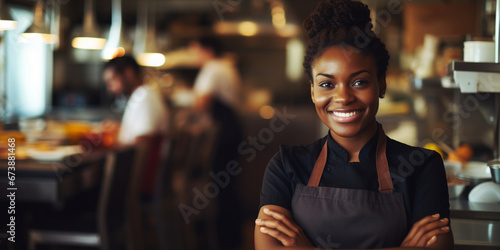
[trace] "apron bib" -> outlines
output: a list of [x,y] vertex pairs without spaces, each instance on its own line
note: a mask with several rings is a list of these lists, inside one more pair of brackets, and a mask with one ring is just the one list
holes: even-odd
[[376,164],[379,187],[379,192],[364,190],[323,187],[318,187],[327,159],[327,139],[315,164],[307,186],[298,184],[292,199],[292,211],[295,221],[303,230],[310,240],[316,247],[325,248],[360,248],[365,249],[369,248],[398,247],[406,236],[407,232],[405,207],[402,193],[393,193],[393,185],[388,166],[386,155],[386,145],[387,137],[380,125],[376,154]]

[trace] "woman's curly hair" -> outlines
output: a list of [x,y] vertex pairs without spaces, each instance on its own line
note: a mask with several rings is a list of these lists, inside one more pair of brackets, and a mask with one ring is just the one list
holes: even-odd
[[329,0],[318,4],[316,8],[305,20],[303,25],[307,33],[308,40],[303,65],[304,69],[310,80],[312,80],[311,69],[313,61],[323,53],[327,49],[332,46],[351,46],[361,51],[361,53],[374,56],[377,66],[377,77],[380,79],[385,77],[389,59],[389,55],[384,45],[374,32],[370,16],[370,11],[367,5],[360,2],[348,0]]

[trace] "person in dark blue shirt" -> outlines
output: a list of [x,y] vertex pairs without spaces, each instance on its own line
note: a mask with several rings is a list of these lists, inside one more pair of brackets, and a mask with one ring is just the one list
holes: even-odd
[[447,183],[442,159],[438,153],[398,142],[387,137],[381,125],[376,121],[379,99],[384,97],[386,86],[385,78],[389,57],[384,45],[372,30],[370,12],[367,6],[359,2],[347,0],[321,2],[315,11],[303,22],[309,37],[304,64],[305,70],[309,77],[311,89],[311,97],[319,117],[329,129],[328,135],[312,144],[304,146],[283,146],[270,162],[266,170],[263,183],[259,216],[256,221],[255,236],[255,249],[311,249],[315,247],[350,249],[397,248],[402,247],[406,249],[425,247],[432,249],[453,249],[453,237],[449,227],[449,207]]

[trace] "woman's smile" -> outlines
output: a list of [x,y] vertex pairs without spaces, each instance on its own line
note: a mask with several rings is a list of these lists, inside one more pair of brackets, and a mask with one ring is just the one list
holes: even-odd
[[347,123],[352,122],[358,119],[362,116],[363,110],[356,110],[352,111],[329,111],[329,112],[334,120],[340,123]]

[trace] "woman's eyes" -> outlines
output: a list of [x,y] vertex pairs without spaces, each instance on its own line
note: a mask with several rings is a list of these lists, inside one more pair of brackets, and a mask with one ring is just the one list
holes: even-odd
[[[352,82],[351,86],[355,87],[356,86],[362,86],[368,84],[368,81],[364,80],[356,80]],[[325,87],[330,88],[335,87],[335,84],[334,84],[330,82],[320,82],[319,85],[321,87]]]

